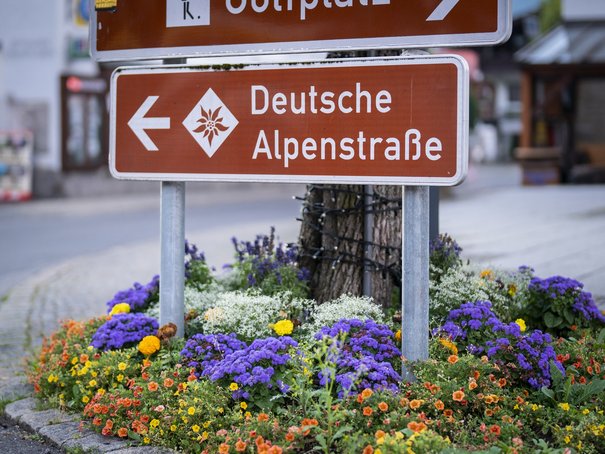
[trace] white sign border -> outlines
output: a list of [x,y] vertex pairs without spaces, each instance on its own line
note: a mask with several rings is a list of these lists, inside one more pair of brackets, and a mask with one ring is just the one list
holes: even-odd
[[147,48],[101,51],[96,49],[97,37],[97,13],[94,8],[94,1],[91,2],[90,41],[90,53],[92,58],[99,62],[197,57],[240,56],[318,52],[340,52],[361,50],[439,47],[452,47],[485,46],[501,44],[509,39],[512,33],[512,0],[498,0],[498,23],[496,32],[437,35],[420,35],[395,37],[297,41],[287,42],[219,45],[167,47],[161,48]]
[[239,67],[228,65],[229,71],[249,71],[285,69],[302,69],[312,67],[323,68],[332,66],[349,67],[372,66],[405,66],[435,64],[453,64],[458,68],[457,81],[457,150],[456,173],[451,177],[397,177],[376,175],[372,176],[345,176],[245,174],[163,173],[121,172],[115,168],[116,144],[117,81],[121,75],[144,74],[171,74],[187,72],[208,72],[225,71],[214,67],[171,65],[127,67],[118,67],[111,76],[110,101],[110,138],[109,167],[111,175],[116,179],[146,181],[219,182],[310,183],[336,184],[438,186],[455,186],[463,182],[468,172],[469,150],[469,98],[470,94],[469,81],[469,68],[466,60],[457,55],[422,55],[421,56],[387,57],[356,59],[343,59],[325,60],[308,63],[293,63],[246,65]]

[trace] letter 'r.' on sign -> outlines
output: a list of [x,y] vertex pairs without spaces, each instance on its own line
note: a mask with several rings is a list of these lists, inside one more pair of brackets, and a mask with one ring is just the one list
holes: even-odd
[[460,183],[466,174],[468,158],[468,69],[463,59],[455,56],[422,56],[422,57],[340,61],[292,65],[261,65],[221,70],[186,67],[146,67],[117,69],[112,78],[110,118],[110,169],[115,178],[185,181],[262,181],[426,185],[450,186]]

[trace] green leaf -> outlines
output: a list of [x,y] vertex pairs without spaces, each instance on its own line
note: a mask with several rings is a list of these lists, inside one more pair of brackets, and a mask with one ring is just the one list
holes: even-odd
[[554,391],[544,386],[542,387],[541,388],[541,392],[545,395],[551,399],[555,400],[555,396]]
[[601,344],[605,343],[605,328],[603,328],[600,332],[598,336],[597,341],[600,345]]
[[568,324],[573,325],[575,320],[575,316],[573,312],[570,307],[565,307],[563,313],[564,317]]
[[547,327],[550,328],[555,328],[561,325],[563,321],[563,318],[559,316],[555,315],[551,312],[546,312],[544,315],[544,321]]

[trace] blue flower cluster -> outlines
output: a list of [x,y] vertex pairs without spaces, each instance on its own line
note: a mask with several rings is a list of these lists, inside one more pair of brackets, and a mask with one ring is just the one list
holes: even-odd
[[[314,336],[318,340],[327,339],[333,347],[328,351],[327,360],[336,366],[335,382],[339,384],[337,394],[341,397],[359,392],[367,387],[376,390],[390,390],[396,392],[401,378],[394,368],[393,363],[398,363],[401,357],[401,351],[395,346],[393,332],[385,325],[378,324],[372,320],[342,319],[331,327],[324,327]],[[329,383],[330,375],[325,369],[319,373],[319,383],[323,386]]]
[[[551,344],[553,339],[549,334],[536,330],[524,335],[512,329],[507,333],[509,337],[500,337],[495,340],[486,342],[487,352],[488,357],[497,364],[504,365],[513,371],[516,377],[526,382],[533,388],[538,389],[544,386],[549,387],[551,382],[550,364],[554,364],[563,374],[566,370],[557,359],[556,353]],[[508,326],[518,326],[515,322]]]
[[209,369],[225,359],[226,356],[236,351],[242,350],[246,347],[245,343],[237,339],[236,334],[232,333],[227,335],[223,334],[212,334],[206,335],[200,334],[196,334],[189,338],[180,354],[186,365],[191,368],[195,369],[195,374],[199,379],[204,371]]
[[146,336],[156,334],[159,327],[157,320],[139,313],[129,313],[125,314],[117,314],[98,328],[92,338],[91,346],[104,351],[133,346]]
[[145,285],[141,285],[139,282],[134,283],[132,288],[126,290],[120,291],[114,295],[113,299],[107,302],[107,313],[111,312],[111,311],[116,304],[125,303],[129,304],[131,312],[141,311],[148,307],[154,296],[156,298],[159,291],[159,276],[156,274],[150,282]]
[[550,363],[554,364],[564,372],[563,367],[557,359],[555,351],[551,344],[553,340],[551,336],[538,330],[523,334],[520,327],[517,323],[504,323],[494,314],[489,301],[478,301],[463,304],[457,309],[450,311],[446,323],[436,330],[434,334],[446,335],[451,339],[457,341],[458,347],[465,347],[467,352],[474,355],[485,355],[492,361],[508,371],[512,378],[527,383],[534,388],[551,385]]
[[482,353],[484,350],[480,345],[486,338],[492,332],[504,325],[492,310],[492,304],[488,301],[465,302],[457,309],[450,311],[444,325],[434,331],[434,334],[442,334],[456,341],[466,345],[468,351],[474,354]]
[[545,299],[547,299],[551,305],[556,305],[554,300],[561,299],[571,299],[571,308],[575,313],[583,318],[589,323],[595,321],[605,324],[605,317],[598,309],[592,297],[591,293],[583,291],[584,285],[580,282],[573,279],[560,276],[553,276],[545,279],[541,279],[537,277],[533,278],[529,285],[529,290]]
[[226,386],[235,382],[238,386],[231,396],[235,399],[250,399],[265,394],[267,390],[277,391],[283,394],[289,392],[289,387],[282,379],[282,373],[291,359],[290,350],[298,347],[298,343],[290,337],[286,336],[275,338],[256,339],[249,346],[237,339],[234,334],[226,335],[196,335],[189,340],[181,353],[186,365],[195,368],[198,376],[206,376],[213,381],[222,381]]
[[[294,244],[281,244],[275,245],[275,228],[271,227],[270,235],[258,235],[254,242],[242,241],[238,241],[235,237],[231,239],[236,251],[237,261],[241,264],[247,262],[252,266],[247,276],[247,280],[250,287],[258,284],[269,276],[274,275],[278,284],[281,284],[283,279],[281,269],[285,267],[292,267],[296,268],[298,265],[298,247]],[[297,279],[302,282],[308,281],[310,277],[309,271],[305,269],[299,269],[296,274]]]
[[439,269],[444,271],[450,268],[461,264],[460,254],[462,249],[457,243],[456,241],[446,234],[441,234],[430,243],[430,260],[431,264]]

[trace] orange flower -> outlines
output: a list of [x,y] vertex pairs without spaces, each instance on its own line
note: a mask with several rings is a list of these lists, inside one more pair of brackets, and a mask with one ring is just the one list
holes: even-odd
[[79,358],[80,362],[80,363],[84,364],[85,363],[89,360],[89,356],[86,354],[81,354]]
[[308,429],[303,432],[303,436],[307,436],[310,432],[309,428],[312,426],[318,426],[318,421],[315,419],[313,419],[306,418],[301,421],[301,428],[303,428]]
[[109,418],[106,422],[105,427],[109,428],[110,429],[114,428],[113,427],[113,421],[110,419]]
[[269,420],[269,416],[267,414],[263,413],[259,413],[257,417],[258,422],[265,422]]
[[141,375],[142,379],[146,381],[149,380],[150,377],[148,373],[147,372],[143,372]]
[[501,432],[500,426],[499,426],[495,424],[491,426],[490,425],[489,431],[497,436],[499,436]]
[[487,395],[489,396],[485,396],[484,400],[486,404],[490,404],[494,403],[494,397],[491,395]]
[[452,397],[453,400],[456,401],[460,402],[464,399],[465,395],[463,391],[461,390],[453,392]]
[[363,453],[364,454],[373,454],[374,452],[374,450],[372,446],[370,445],[368,445],[364,448]]
[[425,423],[421,422],[419,423],[415,421],[412,421],[407,424],[407,428],[413,431],[414,432],[421,432],[427,429],[427,427]]
[[453,416],[453,410],[449,409],[447,409],[443,411],[444,416],[449,417]]
[[486,409],[484,413],[485,415],[485,416],[489,417],[493,416],[494,413],[493,410],[489,409]]
[[92,422],[94,424],[92,425],[98,426],[102,425],[102,421],[101,418],[97,417],[95,417]]
[[367,406],[363,408],[363,415],[368,417],[372,415],[373,413],[373,409],[371,407]]
[[474,379],[477,380],[480,376],[480,372],[476,370],[475,370],[473,374]]
[[478,386],[476,382],[476,380],[475,382],[474,380],[469,383],[469,390],[473,390],[477,388]]
[[222,445],[219,445],[218,453],[221,454],[228,454],[230,449],[230,447],[228,444],[224,443],[220,444]]
[[235,446],[235,450],[238,452],[243,452],[246,450],[247,444],[247,443],[241,440],[241,438],[236,442]]
[[405,408],[406,407],[409,405],[409,400],[407,398],[404,398],[400,399],[400,405]]
[[373,395],[373,391],[369,388],[365,388],[362,392],[361,394],[364,400],[367,399]]
[[304,418],[301,423],[301,427],[304,426],[318,426],[318,421],[315,419],[314,419]]
[[158,390],[159,385],[155,382],[149,382],[147,387],[149,391],[154,392]]
[[450,355],[447,360],[450,364],[454,364],[458,362],[458,358],[459,359],[457,355]]
[[507,385],[507,380],[504,378],[500,378],[498,382],[498,386],[501,388],[502,388]]
[[118,428],[117,434],[118,436],[123,438],[127,437],[128,433],[128,432],[127,428],[123,427],[119,429]]
[[388,404],[384,402],[380,402],[378,405],[378,407],[382,412],[386,412],[388,409],[389,408]]
[[444,409],[444,405],[443,401],[439,400],[437,400],[434,404],[435,408],[440,411]]
[[387,434],[382,430],[377,430],[375,434],[375,438],[377,438],[377,439],[385,436]]
[[423,403],[423,401],[422,400],[414,399],[411,401],[410,401],[409,405],[412,410],[415,410],[419,408]]
[[361,393],[359,394],[358,394],[356,399],[357,403],[361,404],[361,402],[362,404],[364,399]]
[[517,403],[519,404],[523,404],[525,402],[523,398],[521,396],[517,396],[516,399]]
[[290,442],[294,441],[295,437],[293,433],[289,432],[288,432],[285,437],[286,441]]
[[171,388],[174,384],[174,380],[170,378],[166,378],[164,381],[164,387],[169,388]]

